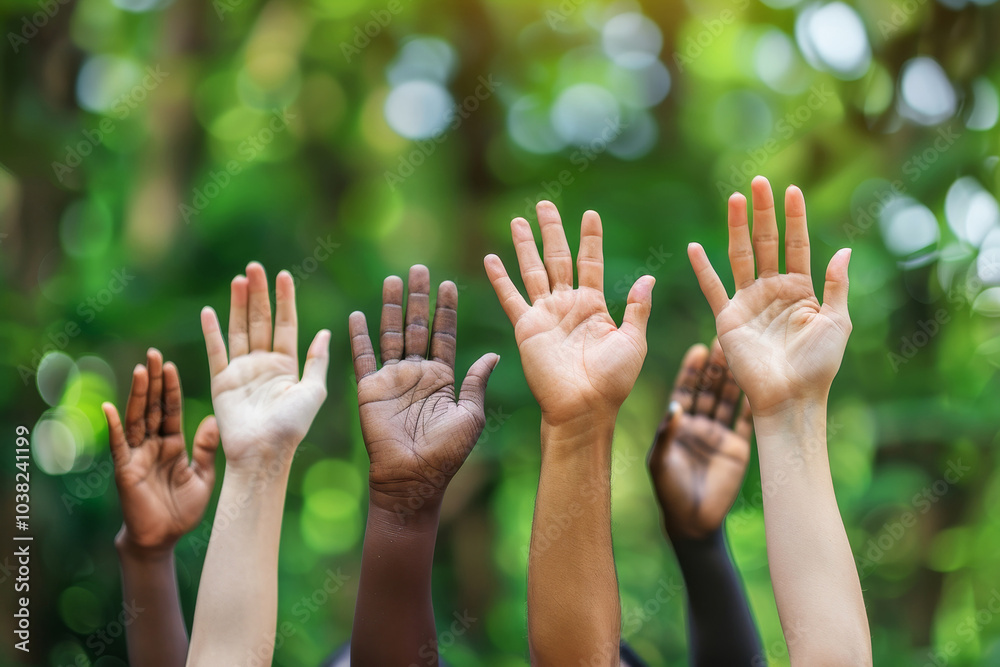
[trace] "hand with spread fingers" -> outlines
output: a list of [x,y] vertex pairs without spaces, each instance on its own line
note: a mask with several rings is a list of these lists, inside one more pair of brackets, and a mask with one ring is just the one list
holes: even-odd
[[330,336],[328,329],[318,332],[310,345],[301,379],[298,362],[298,331],[293,279],[287,271],[279,272],[276,282],[276,316],[273,326],[267,280],[262,265],[251,261],[245,275],[232,280],[228,355],[215,312],[206,306],[201,315],[209,362],[213,402],[226,458],[226,470],[202,575],[192,632],[188,666],[243,665],[251,659],[268,665],[273,655],[277,617],[277,568],[282,516],[293,455],[325,398]]
[[384,281],[380,337],[381,369],[377,365],[364,313],[352,313],[349,324],[358,388],[358,398],[362,432],[370,459],[369,483],[373,503],[393,511],[406,506],[412,497],[438,503],[447,485],[475,445],[485,424],[484,400],[487,381],[499,358],[496,354],[486,354],[470,367],[457,397],[455,391],[455,366],[457,331],[457,286],[451,281],[442,282],[438,289],[432,328],[430,332],[429,271],[421,264],[411,267],[405,315],[403,308],[403,281],[394,275]]
[[147,365],[136,365],[126,410],[126,420],[124,430],[116,408],[110,402],[102,405],[108,423],[112,456],[115,467],[115,480],[122,506],[124,522],[117,541],[136,549],[167,551],[172,550],[178,539],[197,526],[206,510],[215,482],[215,456],[220,438],[214,416],[205,417],[195,433],[192,459],[189,463],[182,427],[182,394],[177,368],[172,362],[164,363],[159,351],[151,348],[147,354]]
[[[457,336],[457,286],[449,280],[438,287],[434,318],[431,326],[429,297],[430,279],[427,267],[416,265],[409,270],[409,294],[403,311],[403,281],[393,275],[384,281],[380,336],[381,369],[377,365],[364,314],[353,312],[349,324],[356,376],[362,433],[370,460],[369,509],[351,646],[351,664],[357,667],[438,663],[436,632],[431,594],[431,571],[441,503],[446,487],[474,447],[485,424],[484,401],[487,382],[500,357],[486,354],[471,366],[456,398],[454,372]],[[390,637],[385,634],[385,627],[394,628]]]
[[304,437],[326,396],[326,380],[330,332],[324,329],[317,333],[310,345],[301,379],[299,372],[298,349],[298,330],[293,279],[288,271],[279,272],[276,282],[276,316],[273,323],[265,268],[254,261],[247,266],[246,275],[237,276],[231,283],[231,302],[228,358],[218,319],[214,311],[207,306],[202,312],[201,319],[208,352],[213,401],[228,465],[257,466],[275,459],[288,460]]
[[821,306],[813,286],[810,263],[810,250],[805,204],[801,190],[791,185],[786,192],[785,260],[787,273],[779,273],[779,238],[772,192],[767,180],[760,176],[753,181],[754,221],[752,241],[747,219],[747,201],[739,192],[729,199],[729,257],[737,290],[731,300],[699,243],[689,245],[689,256],[702,289],[716,317],[718,335],[734,375],[758,417],[768,416],[802,397],[825,400],[841,362],[851,328],[847,302],[850,249],[839,250],[830,261],[826,274],[825,301]]
[[529,553],[528,580],[528,626],[532,665],[618,664],[621,612],[611,539],[610,488],[611,443],[618,411],[636,381],[646,355],[646,328],[651,309],[653,277],[643,275],[631,288],[622,325],[618,327],[609,314],[604,295],[603,233],[600,217],[593,210],[584,213],[577,261],[578,287],[574,287],[573,260],[558,211],[552,203],[541,201],[536,208],[542,238],[544,261],[540,258],[529,223],[521,217],[511,221],[511,233],[530,306],[524,301],[497,255],[486,256],[484,266],[503,308],[512,324],[527,382],[541,409],[541,467]]
[[748,224],[745,197],[735,193],[729,200],[729,257],[737,289],[731,300],[700,244],[689,245],[689,256],[700,285],[714,313],[720,343],[735,378],[752,405],[764,496],[764,515],[769,561],[779,614],[789,643],[791,665],[844,664],[871,665],[871,643],[867,618],[856,567],[834,494],[827,450],[827,404],[832,382],[839,368],[851,329],[848,311],[848,249],[839,250],[828,264],[822,306],[813,289],[805,203],[800,189],[790,185],[785,195],[785,273],[779,273],[779,236],[772,192],[768,181],[759,175],[752,183],[754,214],[752,236]]
[[750,458],[750,442],[753,426],[749,406],[729,369],[720,344],[716,339],[710,349],[700,343],[691,347],[684,357],[670,399],[670,406],[656,434],[647,462],[666,530],[684,578],[688,603],[688,626],[690,664],[696,667],[722,665],[751,667],[758,664],[762,654],[759,634],[742,584],[727,547],[722,525],[739,493]]
[[124,521],[115,541],[122,569],[124,599],[146,611],[125,627],[131,664],[184,666],[188,648],[188,637],[180,605],[173,550],[178,540],[197,526],[205,513],[215,482],[215,456],[219,440],[215,417],[207,416],[194,435],[192,459],[189,463],[183,430],[182,406],[183,400],[177,368],[172,362],[164,363],[159,351],[151,348],[147,353],[147,364],[135,366],[123,427],[117,410],[110,402],[102,405],[109,427],[109,437],[115,475]]
[[594,210],[584,213],[577,264],[578,286],[574,288],[573,261],[558,211],[552,203],[543,201],[537,205],[545,262],[539,255],[529,223],[521,217],[511,222],[512,237],[525,289],[531,302],[529,306],[512,282],[501,260],[495,255],[488,255],[484,260],[486,271],[504,310],[512,323],[526,378],[548,424],[556,426],[582,417],[613,420],[636,381],[646,354],[645,330],[651,307],[651,297],[654,279],[643,275],[630,289],[622,326],[617,326],[609,313],[604,294],[603,232],[600,218]]
[[[750,457],[750,438],[752,434],[752,417],[746,400],[741,401],[741,391],[728,367],[721,347],[716,339],[710,350],[702,344],[693,345],[685,356],[670,399],[670,407],[657,432],[647,462],[664,520],[664,526],[672,539],[702,539],[721,527],[740,490]],[[740,413],[736,417],[736,409],[742,403]]]

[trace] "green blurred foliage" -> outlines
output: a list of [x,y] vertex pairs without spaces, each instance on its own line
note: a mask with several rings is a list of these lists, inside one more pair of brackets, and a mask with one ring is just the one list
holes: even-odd
[[[197,312],[206,303],[226,314],[228,282],[252,259],[296,274],[302,345],[322,326],[334,330],[329,399],[299,452],[290,482],[280,558],[279,665],[314,666],[349,636],[364,526],[366,457],[358,426],[345,321],[356,308],[377,319],[382,279],[420,261],[461,289],[459,367],[492,349],[504,357],[490,384],[488,429],[447,495],[435,565],[435,599],[444,657],[456,666],[525,664],[525,560],[538,470],[538,411],[524,382],[511,330],[480,267],[484,254],[497,251],[513,269],[507,222],[544,197],[560,205],[574,247],[583,210],[597,209],[605,221],[606,291],[613,315],[620,318],[631,281],[649,271],[658,279],[646,367],[618,422],[613,494],[616,550],[627,640],[653,664],[684,664],[686,651],[683,595],[658,604],[657,589],[679,579],[645,472],[644,458],[684,349],[712,337],[713,321],[686,261],[686,243],[698,239],[721,270],[726,256],[725,198],[763,172],[779,193],[792,181],[804,189],[809,206],[816,280],[837,247],[853,247],[851,307],[855,328],[831,403],[830,462],[845,523],[861,569],[878,665],[921,665],[947,650],[949,665],[1000,665],[1000,621],[987,608],[1000,589],[1000,478],[995,455],[1000,302],[990,273],[998,186],[996,112],[998,9],[987,2],[853,2],[862,40],[828,12],[818,19],[806,3],[721,0],[683,3],[491,0],[429,4],[390,0],[39,1],[4,0],[0,5],[6,43],[0,52],[0,246],[3,280],[0,396],[8,435],[18,423],[33,429],[32,526],[36,548],[32,607],[37,664],[111,667],[125,663],[119,576],[112,540],[120,522],[99,402],[125,400],[130,369],[152,345],[178,364],[185,385],[187,434],[212,407]],[[727,528],[772,665],[788,663],[768,575],[755,460]],[[177,551],[182,600],[190,622],[215,503],[198,530],[182,540]],[[408,140],[396,130],[424,127],[442,90],[464,110],[430,140]],[[613,17],[641,12],[659,28],[627,37],[608,33]],[[935,59],[948,87],[942,92],[925,69],[908,90],[902,75],[917,56]],[[436,85],[427,97],[393,97],[415,70]],[[478,619],[457,638],[447,634],[454,612]],[[889,216],[888,197],[911,196],[905,216]],[[924,113],[943,103],[941,119],[915,118],[907,94]],[[660,63],[633,75],[651,42]],[[597,142],[578,139],[596,124],[613,130]],[[4,490],[13,476],[13,456],[3,456]],[[14,515],[5,491],[4,527]],[[858,63],[836,61],[853,47]],[[323,585],[347,578],[331,595]],[[477,99],[482,80],[497,82]]]

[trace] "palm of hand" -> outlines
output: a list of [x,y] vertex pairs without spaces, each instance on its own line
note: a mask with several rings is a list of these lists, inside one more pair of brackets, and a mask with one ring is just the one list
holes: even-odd
[[603,294],[596,289],[582,287],[574,290],[558,290],[536,301],[515,325],[515,333],[527,381],[544,414],[557,419],[567,415],[579,414],[581,404],[596,408],[611,407],[615,410],[626,398],[641,370],[645,352],[637,346],[634,339],[621,332],[608,313]]
[[177,433],[172,435],[147,437],[138,447],[133,448],[130,459],[116,470],[119,492],[122,498],[122,512],[132,540],[139,546],[151,548],[173,543],[196,526],[203,516],[212,492],[213,481],[196,474],[189,468],[183,434]]
[[670,437],[665,458],[651,460],[651,472],[668,531],[678,536],[701,537],[719,529],[739,493],[749,460],[750,441],[706,415],[694,415],[683,413],[669,433],[664,433],[659,437]]
[[736,380],[748,396],[756,414],[763,415],[774,405],[773,397],[809,394],[817,388],[829,386],[837,372],[849,335],[817,300],[809,276],[802,274],[782,274],[756,280],[752,285],[738,291],[716,319],[719,337]]
[[363,436],[370,459],[370,484],[372,489],[387,496],[424,498],[443,493],[446,486],[475,446],[485,422],[482,411],[470,410],[466,403],[456,402],[453,371],[446,363],[423,359],[406,359],[386,366],[360,380],[358,386],[359,409]]
[[233,358],[226,368],[212,378],[213,403],[223,440],[223,447],[229,460],[252,458],[260,453],[252,450],[261,443],[283,451],[298,444],[304,437],[324,397],[312,394],[312,387],[299,381],[298,363],[291,355],[256,350],[251,353]]

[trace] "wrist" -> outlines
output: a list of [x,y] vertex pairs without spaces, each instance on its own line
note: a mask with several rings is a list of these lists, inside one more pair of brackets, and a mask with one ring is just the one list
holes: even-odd
[[775,405],[763,414],[753,413],[754,429],[759,441],[770,436],[795,434],[799,436],[814,433],[820,427],[825,426],[827,411],[827,399],[825,395],[814,397],[790,399]]
[[120,560],[125,560],[151,562],[171,562],[174,557],[174,550],[177,540],[170,540],[154,546],[138,544],[124,524],[113,541]]
[[292,456],[281,458],[264,458],[244,459],[232,461],[227,459],[224,476],[224,484],[253,492],[265,491],[272,488],[284,488],[287,484],[291,469]]
[[388,496],[370,488],[368,520],[369,530],[392,535],[398,537],[410,534],[423,534],[432,533],[436,534],[440,515],[441,498],[434,496],[425,498],[417,497]]
[[597,440],[604,441],[609,445],[613,434],[618,412],[613,413],[583,413],[571,419],[552,422],[547,416],[543,414],[541,424],[541,434],[543,446],[554,446],[575,445],[583,442],[592,443]]

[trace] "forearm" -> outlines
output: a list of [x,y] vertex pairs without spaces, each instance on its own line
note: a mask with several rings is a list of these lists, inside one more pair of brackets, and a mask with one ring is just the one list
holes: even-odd
[[533,520],[528,569],[528,616],[529,644],[533,665],[618,665],[621,613],[611,536],[610,483],[611,442],[614,420],[584,429],[542,426],[541,470]]
[[761,473],[768,558],[778,610],[793,665],[871,665],[871,644],[867,618],[857,571],[835,496],[829,466],[826,437],[826,401],[814,401],[788,407],[775,415],[755,418]]
[[281,522],[288,476],[287,463],[278,468],[249,471],[232,471],[227,467],[203,570],[194,621],[188,664],[196,666],[239,665],[250,667],[270,665],[274,644],[277,613],[277,569]]
[[424,501],[418,510],[411,512],[406,502],[401,504],[402,510],[395,511],[370,502],[364,543],[359,587],[351,643],[351,664],[357,667],[392,665],[423,665],[438,667],[438,655],[431,586],[432,563],[438,524],[440,501]]
[[131,621],[126,624],[127,647],[130,664],[157,667],[183,667],[188,651],[188,638],[180,603],[173,550],[172,546],[159,550],[142,549],[130,543],[123,529],[115,541],[122,572],[124,613]]
[[735,569],[725,543],[724,531],[720,528],[704,539],[671,539],[685,583],[688,603],[688,625],[690,664],[696,667],[711,667],[717,665],[757,667],[754,658],[762,654],[758,632],[739,576]]

